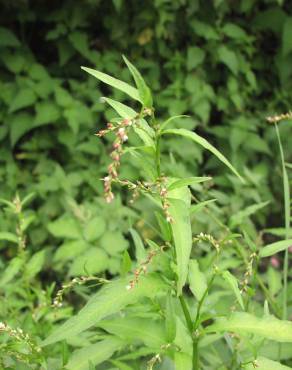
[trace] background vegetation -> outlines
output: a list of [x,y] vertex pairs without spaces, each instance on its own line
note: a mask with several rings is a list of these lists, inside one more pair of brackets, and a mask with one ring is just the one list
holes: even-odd
[[[129,0],[81,0],[54,2],[20,0],[9,2],[2,0],[0,20],[0,175],[2,204],[0,210],[0,265],[1,319],[14,327],[20,327],[37,338],[45,338],[59,320],[68,317],[88,300],[89,288],[82,287],[67,296],[69,304],[53,312],[50,305],[57,289],[72,277],[95,274],[105,279],[124,273],[126,249],[132,255],[133,241],[130,231],[134,224],[144,239],[155,237],[146,203],[142,198],[131,206],[128,194],[123,193],[110,205],[104,203],[102,178],[105,174],[109,160],[110,140],[96,140],[93,134],[111,118],[113,111],[104,104],[101,97],[109,93],[109,89],[81,71],[80,65],[96,68],[126,81],[130,81],[130,73],[122,63],[121,54],[125,54],[139,69],[153,92],[157,117],[186,114],[191,117],[175,121],[175,126],[193,129],[206,138],[227,157],[247,181],[244,186],[214,158],[183,138],[168,137],[161,147],[166,172],[174,177],[213,175],[212,183],[196,187],[199,201],[218,199],[204,211],[195,214],[192,231],[216,234],[223,224],[236,232],[241,225],[260,244],[271,242],[284,235],[283,227],[284,221],[280,154],[274,129],[265,122],[266,115],[288,111],[291,107],[292,67],[292,5],[290,1],[258,0],[227,1],[165,0],[141,1]],[[262,268],[266,273],[265,282],[276,298],[280,291],[282,255],[274,259],[274,268],[267,262]],[[280,128],[286,160],[292,162],[291,124],[283,123]],[[131,180],[141,176],[143,164],[137,165],[125,159],[120,176]],[[113,98],[127,103],[127,98],[119,92],[114,92]],[[5,358],[5,366],[16,366],[11,358]],[[67,356],[62,344],[54,350]],[[229,267],[239,269],[239,262],[234,260]],[[51,369],[55,368],[53,355]]]

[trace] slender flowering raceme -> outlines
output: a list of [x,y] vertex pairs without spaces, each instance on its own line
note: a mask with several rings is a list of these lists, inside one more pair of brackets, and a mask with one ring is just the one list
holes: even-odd
[[112,161],[108,167],[108,175],[103,179],[104,183],[104,189],[105,199],[107,203],[113,202],[114,196],[112,189],[112,182],[118,178],[118,170],[120,166],[120,160],[123,153],[123,145],[128,139],[128,131],[135,121],[136,123],[136,118],[132,119],[126,118],[117,124],[107,123],[107,129],[100,130],[95,136],[102,137],[111,132],[114,132],[116,137],[112,147],[112,150],[110,154]]
[[277,123],[283,120],[292,119],[292,112],[290,111],[288,112],[283,114],[271,116],[267,117],[266,120],[270,123]]

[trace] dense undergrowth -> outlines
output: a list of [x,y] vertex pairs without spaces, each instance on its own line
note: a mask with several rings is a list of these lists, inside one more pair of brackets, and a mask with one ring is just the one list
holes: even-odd
[[[240,6],[225,2],[161,1],[139,3],[132,1],[74,1],[47,5],[21,1],[3,4],[0,33],[1,86],[0,91],[0,179],[1,183],[0,234],[1,259],[0,263],[1,323],[0,362],[4,368],[85,369],[169,369],[214,368],[223,369],[252,368],[256,365],[263,369],[286,368],[270,360],[291,366],[291,324],[279,322],[291,318],[291,283],[289,279],[290,213],[289,182],[292,154],[290,117],[281,117],[280,130],[285,158],[279,148],[279,129],[266,122],[265,117],[291,109],[291,4],[268,1],[241,1]],[[131,81],[131,72],[120,59],[123,52],[139,69],[153,92],[155,112],[143,82],[136,77],[137,89],[112,89],[81,71],[78,65],[88,65],[127,82]],[[130,132],[110,133],[98,140],[93,133],[105,126],[106,121],[111,122]],[[112,153],[112,144],[115,138],[126,143]],[[41,348],[41,343],[51,332],[50,346]],[[136,122],[150,125],[143,129],[133,132]],[[116,199],[108,204],[103,198],[105,189],[108,202],[112,197],[112,185]],[[102,183],[112,159],[114,164],[107,179]],[[168,117],[179,116],[162,127]],[[119,181],[113,174],[116,169],[119,173]],[[204,136],[214,147],[201,140]],[[220,315],[227,319],[214,321]],[[191,233],[194,245],[190,250]]]

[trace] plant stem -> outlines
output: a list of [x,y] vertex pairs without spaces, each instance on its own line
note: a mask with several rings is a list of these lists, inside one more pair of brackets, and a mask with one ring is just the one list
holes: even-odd
[[186,320],[187,326],[191,336],[193,344],[193,357],[192,355],[193,370],[199,370],[199,365],[198,346],[198,340],[195,336],[194,333],[192,320],[186,303],[182,294],[179,298],[182,309]]
[[216,274],[214,273],[211,278],[203,295],[201,299],[198,304],[197,312],[195,322],[193,328],[195,330],[197,330],[199,325],[200,314],[201,308],[208,293],[212,285],[215,278]]
[[161,177],[161,173],[160,156],[160,136],[159,132],[157,132],[156,139],[156,157],[155,157],[157,173],[158,178]]
[[192,334],[193,328],[192,320],[187,306],[183,296],[181,296],[183,295],[179,296],[180,303],[186,320],[187,326],[191,334]]
[[193,370],[199,370],[199,361],[198,340],[197,331],[199,324],[200,314],[201,308],[215,278],[215,273],[210,280],[206,289],[201,299],[198,304],[198,307],[195,322],[193,325],[192,321],[188,308],[184,299],[182,295],[179,298],[184,315],[186,320],[187,326],[191,336],[193,344],[193,357],[192,355]]
[[[275,128],[277,136],[280,152],[282,167],[283,182],[284,196],[285,221],[285,238],[287,239],[289,238],[290,220],[290,195],[288,175],[286,170],[285,163],[284,154],[282,145],[279,130],[277,124],[275,124]],[[283,268],[283,298],[282,319],[287,319],[287,288],[288,276],[289,256],[289,252],[286,248],[285,252]]]

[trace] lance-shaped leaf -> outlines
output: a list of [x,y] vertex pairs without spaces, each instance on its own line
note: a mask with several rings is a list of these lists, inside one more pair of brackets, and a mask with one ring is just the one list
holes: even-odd
[[192,236],[190,219],[189,214],[189,207],[184,201],[179,199],[169,198],[170,207],[169,212],[173,220],[171,226],[172,230],[176,254],[177,270],[178,281],[177,282],[177,292],[179,296],[185,283],[187,278],[188,270],[188,264],[190,256],[192,245]]
[[227,270],[222,273],[222,275],[223,279],[227,282],[233,291],[235,295],[238,302],[243,310],[244,310],[244,306],[243,301],[238,285],[237,279]]
[[260,250],[259,255],[261,257],[268,257],[273,255],[284,250],[285,250],[291,246],[292,246],[292,239],[287,239],[289,240],[284,240],[280,241],[267,245]]
[[[154,136],[154,132],[152,128],[151,129],[145,119],[139,119],[137,123],[133,126],[133,128],[136,133],[146,145],[150,146],[154,146],[154,142],[152,138]],[[133,109],[129,107],[124,104],[109,98],[104,97],[103,99],[123,118],[128,118],[133,119],[131,118],[137,117],[138,114]]]
[[280,320],[275,317],[271,315],[267,315],[261,318],[259,318],[251,314],[244,312],[236,312],[228,318],[220,318],[216,319],[215,323],[209,326],[205,330],[208,332],[232,332],[236,333],[240,335],[252,334],[256,335],[272,340],[279,342],[292,342],[292,322],[284,320]]
[[200,301],[207,289],[207,281],[206,277],[200,270],[199,265],[197,261],[192,259],[189,263],[189,275],[188,275],[191,292],[192,292],[198,301]]
[[150,90],[140,73],[134,65],[124,56],[123,57],[123,58],[133,77],[139,92],[140,100],[145,107],[151,108],[153,104],[153,102]]
[[139,91],[135,88],[128,84],[109,75],[99,71],[89,68],[85,67],[81,67],[81,69],[82,69],[96,78],[104,83],[109,85],[125,93],[135,100],[141,102]]
[[187,177],[189,178],[185,178],[176,180],[173,182],[168,186],[168,191],[178,188],[179,188],[191,185],[196,184],[203,182],[208,181],[212,179],[211,177]]
[[162,135],[167,134],[173,134],[182,136],[187,138],[197,143],[212,153],[223,163],[244,183],[244,181],[240,174],[238,172],[227,159],[222,153],[221,153],[212,145],[204,138],[193,132],[186,129],[169,129],[161,132]]
[[45,346],[61,340],[63,340],[82,332],[94,325],[96,325],[104,318],[119,311],[128,305],[134,303],[143,297],[149,297],[153,298],[161,291],[167,292],[167,287],[158,276],[149,273],[148,275],[141,277],[138,284],[132,289],[128,289],[128,285],[131,278],[118,279],[107,284],[90,299],[86,305],[82,308],[78,314],[72,317],[54,331],[49,337],[45,339],[42,345]]
[[114,337],[109,338],[91,345],[74,351],[68,363],[65,368],[69,370],[88,370],[89,362],[95,366],[105,361],[111,357],[113,353],[123,346],[123,342],[119,339]]
[[106,320],[101,322],[99,326],[103,329],[111,334],[115,335],[127,342],[132,343],[136,341],[140,341],[144,343],[147,347],[154,348],[159,350],[161,346],[167,342],[166,336],[166,332],[162,321],[154,320],[149,320],[148,318],[130,317],[123,317],[125,318],[118,317],[118,318]]

